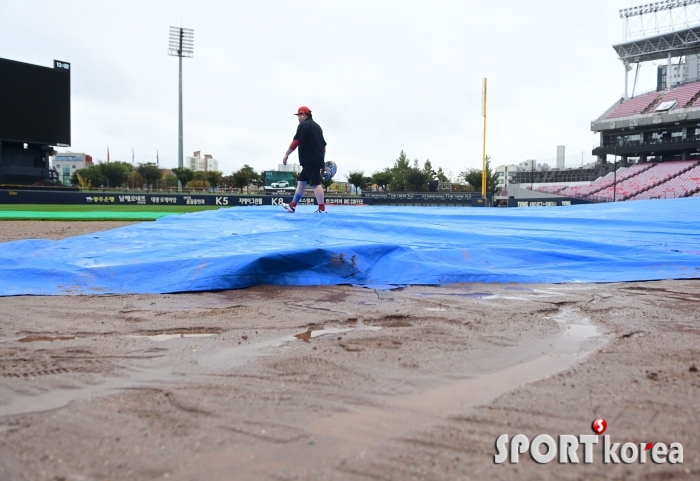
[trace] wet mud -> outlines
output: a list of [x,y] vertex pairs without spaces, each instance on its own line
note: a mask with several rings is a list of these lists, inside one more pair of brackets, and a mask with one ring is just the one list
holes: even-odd
[[[519,285],[461,284],[376,290],[347,286],[284,287],[270,286],[211,293],[161,295],[0,298],[0,479],[39,480],[261,479],[265,480],[670,479],[700,479],[700,282],[687,280],[620,284]],[[684,464],[567,464],[539,465],[524,455],[518,464],[494,464],[495,439],[503,433],[528,435],[591,434],[591,421],[603,416],[615,442],[682,442],[685,452]]]

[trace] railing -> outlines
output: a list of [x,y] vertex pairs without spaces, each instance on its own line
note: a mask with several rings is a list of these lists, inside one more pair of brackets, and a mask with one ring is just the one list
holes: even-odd
[[700,136],[690,136],[686,137],[672,137],[669,139],[654,139],[643,141],[628,141],[607,143],[603,144],[603,148],[612,148],[629,147],[651,145],[661,145],[678,143],[700,141]]
[[611,202],[614,200],[611,197],[591,195],[581,194],[567,194],[566,197],[570,197],[589,201],[594,203]]
[[586,169],[566,171],[535,171],[534,173],[527,171],[519,172],[514,175],[509,183],[518,184],[541,183],[549,183],[554,184],[568,182],[582,182],[593,181],[610,173],[613,169],[613,164],[610,164],[610,167],[603,167],[595,169]]

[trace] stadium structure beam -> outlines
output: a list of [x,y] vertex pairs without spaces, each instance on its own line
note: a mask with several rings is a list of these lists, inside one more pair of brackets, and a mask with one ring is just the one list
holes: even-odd
[[700,26],[694,27],[646,38],[631,41],[619,44],[613,46],[621,61],[627,66],[632,63],[637,63],[650,61],[667,59],[669,55],[675,57],[700,53]]

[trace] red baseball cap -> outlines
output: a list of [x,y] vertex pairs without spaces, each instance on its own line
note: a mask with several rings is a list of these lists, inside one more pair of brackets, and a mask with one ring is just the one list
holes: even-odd
[[299,107],[298,112],[295,114],[294,115],[306,114],[310,114],[311,112],[311,111],[308,107],[304,106],[300,106],[302,107]]

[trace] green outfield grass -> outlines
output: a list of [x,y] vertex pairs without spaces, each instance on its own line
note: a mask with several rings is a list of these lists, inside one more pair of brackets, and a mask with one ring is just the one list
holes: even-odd
[[0,208],[0,220],[52,220],[75,221],[118,220],[130,221],[141,220],[152,220],[169,215],[219,209],[219,206],[189,206],[167,205],[116,205],[94,204],[2,204]]

